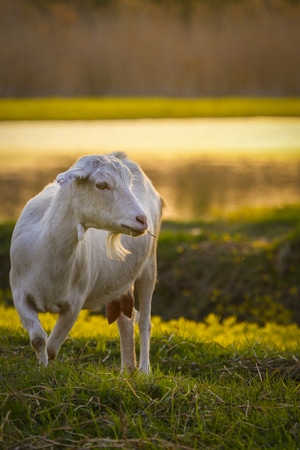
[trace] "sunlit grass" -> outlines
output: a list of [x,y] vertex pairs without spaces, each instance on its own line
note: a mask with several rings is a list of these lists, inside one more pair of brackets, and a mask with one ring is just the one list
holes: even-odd
[[[300,328],[295,324],[284,326],[276,324],[271,322],[260,328],[256,323],[239,322],[239,324],[234,317],[228,318],[222,322],[219,319],[216,315],[211,314],[202,322],[196,322],[182,318],[177,320],[165,321],[156,316],[152,318],[153,332],[153,336],[158,338],[165,335],[175,335],[184,339],[193,340],[204,343],[215,343],[224,347],[233,346],[238,349],[246,346],[259,344],[266,346],[270,349],[281,349],[284,351],[290,351],[300,347]],[[114,339],[118,337],[118,332],[116,324],[108,325],[106,319],[101,315],[91,315],[86,311],[82,311],[70,334],[71,338],[85,338],[92,339],[100,336],[109,339]],[[10,328],[17,332],[22,332],[22,328],[16,310],[8,307],[0,306],[0,328]],[[40,319],[45,329],[49,332],[54,326],[57,316],[48,313],[40,315]]]
[[204,117],[241,117],[264,116],[300,116],[300,98],[197,98],[192,99],[182,98],[33,98],[23,99],[0,99],[0,120],[88,120],[158,118],[181,118]]
[[[27,334],[21,327],[16,311],[12,308],[0,307],[0,408],[2,413],[0,447],[12,449],[23,448],[104,448],[141,449],[244,448],[275,448],[298,449],[300,444],[299,431],[299,357],[300,329],[295,325],[285,327],[269,323],[260,328],[256,324],[238,323],[233,317],[222,322],[212,314],[202,324],[182,319],[164,322],[158,317],[153,317],[153,335],[151,347],[152,373],[145,377],[138,373],[120,375],[120,351],[116,325],[108,325],[104,317],[82,312],[71,333],[71,338],[66,340],[56,361],[46,368],[38,367],[34,353],[30,347]],[[41,315],[42,323],[49,331],[54,325],[55,317],[49,314]]]

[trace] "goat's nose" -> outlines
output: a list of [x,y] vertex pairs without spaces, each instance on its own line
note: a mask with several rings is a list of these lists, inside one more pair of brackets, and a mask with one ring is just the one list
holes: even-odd
[[139,215],[135,217],[137,218],[136,219],[140,224],[144,225],[145,229],[149,227],[148,226],[147,217],[144,215]]

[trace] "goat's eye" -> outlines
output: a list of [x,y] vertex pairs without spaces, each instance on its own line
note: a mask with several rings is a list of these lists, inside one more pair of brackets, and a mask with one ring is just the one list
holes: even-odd
[[99,183],[96,184],[97,189],[103,190],[108,189],[110,189],[109,185],[107,184],[109,183],[103,182]]

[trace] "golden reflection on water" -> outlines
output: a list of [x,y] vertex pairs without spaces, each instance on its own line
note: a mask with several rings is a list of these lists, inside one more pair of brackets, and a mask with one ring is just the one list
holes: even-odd
[[215,211],[224,212],[243,206],[269,206],[300,202],[300,119],[220,119],[111,121],[91,122],[0,122],[0,220],[17,217],[27,200],[37,193],[61,171],[66,169],[82,154],[105,153],[117,150],[125,151],[130,158],[138,162],[149,176],[167,203],[166,218],[188,220],[209,215]]
[[166,158],[185,152],[192,154],[214,151],[224,156],[251,151],[259,155],[261,151],[279,153],[286,148],[295,151],[300,151],[300,118],[232,118],[226,119],[214,118],[212,119],[170,119],[152,120],[144,119],[138,120],[76,121],[4,122],[0,123],[0,151],[21,150],[25,151],[78,152],[109,152],[117,149],[135,153],[143,151],[158,152],[163,152]]

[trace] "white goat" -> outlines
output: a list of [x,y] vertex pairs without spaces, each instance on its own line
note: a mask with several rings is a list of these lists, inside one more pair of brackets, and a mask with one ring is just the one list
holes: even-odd
[[[106,304],[109,323],[116,319],[120,334],[122,371],[135,369],[133,287],[135,282],[139,303],[140,359],[139,368],[141,372],[149,373],[149,346],[151,327],[150,317],[152,296],[156,280],[156,250],[162,210],[162,200],[150,181],[137,164],[127,160],[124,153],[114,153],[110,155],[95,155],[82,157],[67,171],[58,175],[55,182],[45,187],[43,191],[27,203],[14,229],[11,245],[11,266],[10,279],[14,302],[23,325],[28,331],[31,343],[40,364],[47,366],[49,359],[55,359],[63,342],[77,319],[81,309],[95,310]],[[47,311],[59,314],[56,324],[48,339],[39,321],[38,313]]]

